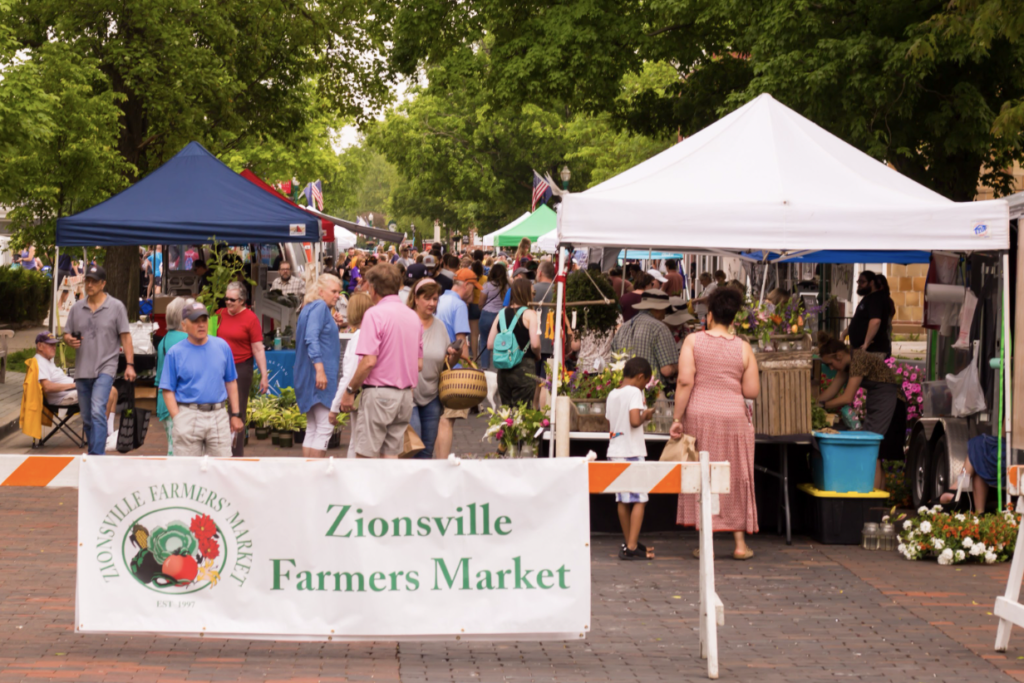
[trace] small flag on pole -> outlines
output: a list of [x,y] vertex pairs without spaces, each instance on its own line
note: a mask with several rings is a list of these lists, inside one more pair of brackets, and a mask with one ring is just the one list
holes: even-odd
[[315,203],[315,208],[319,211],[323,211],[324,205],[322,191],[322,184],[320,180],[310,183],[312,197]]
[[535,210],[538,203],[546,203],[552,196],[552,192],[548,183],[534,170],[533,173],[533,190],[531,211]]

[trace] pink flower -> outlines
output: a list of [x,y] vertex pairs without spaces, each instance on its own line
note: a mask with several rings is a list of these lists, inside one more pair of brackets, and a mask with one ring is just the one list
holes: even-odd
[[499,429],[496,434],[496,436],[499,440],[503,438],[504,434],[504,431]]
[[910,378],[912,381],[916,381],[917,379],[917,374],[915,373],[913,373]]
[[549,420],[545,418],[546,419],[543,419],[541,423],[543,427],[548,427],[550,424]]
[[505,422],[507,425],[511,426],[515,423],[514,422],[511,418],[507,418]]

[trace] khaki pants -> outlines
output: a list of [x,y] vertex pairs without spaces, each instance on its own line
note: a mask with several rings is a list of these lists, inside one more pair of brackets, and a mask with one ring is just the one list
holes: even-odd
[[198,457],[205,454],[214,457],[231,457],[232,445],[232,435],[230,429],[230,419],[226,410],[220,409],[207,412],[182,407],[173,421],[172,435],[175,456],[188,457]]
[[360,456],[377,457],[384,455],[399,455],[403,453],[405,431],[410,422],[413,406],[412,389],[401,390],[387,387],[366,387],[360,396],[359,422],[351,437],[350,449]]

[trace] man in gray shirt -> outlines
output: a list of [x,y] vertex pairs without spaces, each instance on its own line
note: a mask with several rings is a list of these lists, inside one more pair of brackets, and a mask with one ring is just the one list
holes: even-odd
[[92,265],[85,272],[85,290],[88,297],[76,303],[69,313],[63,337],[65,343],[76,349],[75,383],[90,456],[105,454],[107,431],[106,406],[117,370],[119,351],[123,347],[127,365],[124,376],[127,381],[135,382],[134,356],[126,309],[123,303],[105,293],[106,274],[102,267]]

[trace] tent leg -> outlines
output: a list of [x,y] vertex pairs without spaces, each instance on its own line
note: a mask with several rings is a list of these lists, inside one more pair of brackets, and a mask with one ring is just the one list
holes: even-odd
[[50,331],[56,336],[59,325],[58,287],[59,273],[59,247],[55,247],[55,251],[52,274],[53,280],[53,296],[51,304],[50,325]]
[[[562,341],[562,323],[564,307],[564,284],[561,279],[565,274],[565,249],[559,244],[558,251],[558,266],[556,282],[556,298],[554,339],[551,374],[550,411],[550,431],[551,437],[550,448],[556,457],[567,457],[569,452],[559,452],[566,449],[558,448],[559,442],[557,437],[560,424],[556,417],[557,413],[556,406],[558,395],[558,382],[562,365],[563,346]],[[563,429],[568,429],[570,425],[564,425]]]
[[[1003,451],[1005,455],[1005,466],[1008,478],[1011,464],[1012,423],[1013,419],[1012,404],[1012,370],[1010,361],[1012,340],[1010,322],[1010,271],[1009,252],[1005,251],[1002,256],[1002,330],[1003,338],[1001,364],[1001,368],[1003,372],[1004,390],[1003,409],[1004,432]],[[1011,507],[1012,500],[1007,486],[1006,497],[1007,508]]]

